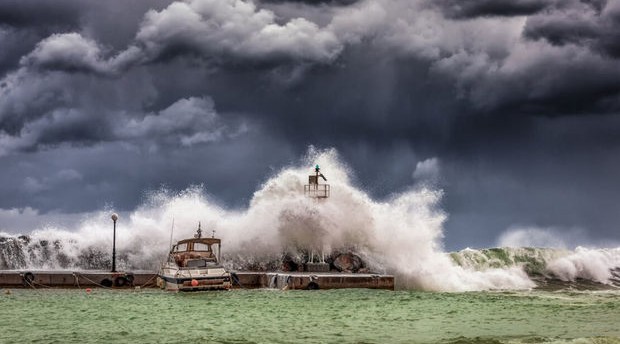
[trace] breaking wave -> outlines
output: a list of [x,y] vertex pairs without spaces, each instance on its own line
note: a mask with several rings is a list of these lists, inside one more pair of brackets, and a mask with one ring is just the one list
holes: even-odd
[[539,287],[558,282],[568,282],[560,285],[570,287],[581,286],[586,288],[594,283],[616,287],[620,287],[620,248],[592,248],[578,247],[574,250],[547,248],[493,248],[477,250],[467,249],[449,254],[455,264],[472,270],[503,269],[518,267],[522,268],[532,280],[536,281]]
[[[560,279],[588,278],[601,283],[610,283],[614,277],[611,269],[620,265],[620,249],[600,250],[578,249],[574,252],[542,249],[509,249],[469,250],[448,254],[442,251],[442,230],[446,215],[437,207],[443,192],[426,187],[413,187],[384,201],[376,201],[351,184],[349,168],[339,160],[335,150],[318,151],[311,149],[300,165],[286,168],[265,182],[254,194],[247,209],[227,210],[208,197],[202,187],[192,187],[176,195],[163,189],[150,195],[147,202],[131,213],[122,214],[117,224],[117,267],[124,269],[156,269],[169,249],[172,227],[174,240],[192,237],[200,220],[204,232],[214,231],[223,241],[224,263],[232,269],[279,269],[283,260],[298,264],[309,262],[314,253],[332,258],[339,252],[352,252],[362,259],[366,271],[395,274],[397,287],[455,291],[499,289],[527,289],[537,286],[530,275],[548,273]],[[111,265],[110,261],[112,222],[108,208],[83,221],[77,228],[38,228],[26,236],[0,235],[0,269],[104,269]],[[304,197],[303,190],[314,162],[320,164],[331,185],[330,199],[319,200]]]

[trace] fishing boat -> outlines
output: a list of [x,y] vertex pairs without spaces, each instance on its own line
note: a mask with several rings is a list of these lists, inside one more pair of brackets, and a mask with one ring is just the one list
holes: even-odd
[[212,237],[208,238],[203,238],[201,229],[199,224],[197,232],[194,238],[181,240],[172,246],[167,259],[162,265],[157,278],[157,285],[161,288],[170,291],[181,291],[226,290],[231,288],[231,275],[225,268],[220,265],[220,257],[221,239],[215,238],[213,233]]

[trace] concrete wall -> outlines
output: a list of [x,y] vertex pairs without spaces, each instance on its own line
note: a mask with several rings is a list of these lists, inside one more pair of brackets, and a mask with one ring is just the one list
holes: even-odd
[[[125,278],[123,287],[144,286],[154,286],[156,274],[152,272],[146,272],[132,273],[120,272],[116,273],[93,271],[0,271],[0,287],[6,288],[11,287],[43,288],[48,287],[97,287],[106,284],[105,280],[114,284],[118,278]],[[133,283],[130,282],[133,276]]]
[[[394,277],[389,275],[329,273],[247,272],[234,272],[232,276],[234,288],[245,288],[249,289],[260,288],[291,289],[332,289],[349,288],[394,289]],[[66,288],[99,287],[107,284],[103,281],[111,283],[122,277],[133,276],[133,284],[127,283],[121,287],[155,287],[155,281],[156,273],[152,272],[116,273],[93,271],[0,271],[0,288],[32,288],[59,287]]]

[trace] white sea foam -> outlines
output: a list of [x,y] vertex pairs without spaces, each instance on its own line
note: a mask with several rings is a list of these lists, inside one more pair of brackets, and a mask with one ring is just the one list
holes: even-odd
[[[239,262],[265,262],[279,257],[284,250],[294,255],[306,250],[324,251],[353,249],[363,257],[372,270],[395,274],[398,287],[457,291],[495,289],[525,289],[535,286],[520,266],[488,267],[481,269],[456,265],[450,257],[442,251],[442,232],[446,214],[437,207],[443,192],[423,187],[412,188],[383,201],[374,200],[350,183],[350,169],[340,161],[335,150],[318,151],[311,149],[301,165],[285,168],[265,182],[254,194],[247,209],[235,210],[225,209],[209,198],[201,187],[194,187],[175,195],[163,190],[152,194],[147,202],[131,213],[122,213],[117,225],[117,248],[120,267],[155,269],[169,248],[171,225],[174,219],[174,240],[192,237],[200,220],[204,234],[209,235],[212,229],[223,239],[223,248],[227,264],[233,265]],[[28,267],[51,268],[46,262],[58,260],[58,255],[64,255],[65,268],[71,268],[91,253],[111,251],[112,222],[110,218],[111,209],[105,209],[86,219],[75,229],[47,228],[33,231],[25,263]],[[319,163],[331,186],[331,198],[323,200],[311,199],[303,195],[303,187],[315,163]],[[50,249],[41,257],[40,247],[35,247],[40,240],[62,243],[60,253]],[[562,271],[567,278],[578,275],[566,263],[558,263],[558,271]],[[603,279],[603,273],[592,275]]]
[[620,267],[620,248],[604,249],[594,249],[578,247],[570,254],[552,261],[547,266],[548,270],[561,279],[565,281],[573,281],[578,278],[590,280],[603,283],[609,283],[612,276],[611,269]]

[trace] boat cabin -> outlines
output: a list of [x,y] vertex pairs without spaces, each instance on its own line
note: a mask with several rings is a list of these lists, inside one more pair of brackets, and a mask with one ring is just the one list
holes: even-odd
[[219,260],[219,255],[221,243],[221,240],[216,238],[194,238],[179,241],[176,245],[173,246],[170,252],[170,256],[180,268],[194,268],[207,267],[207,263],[217,264]]

